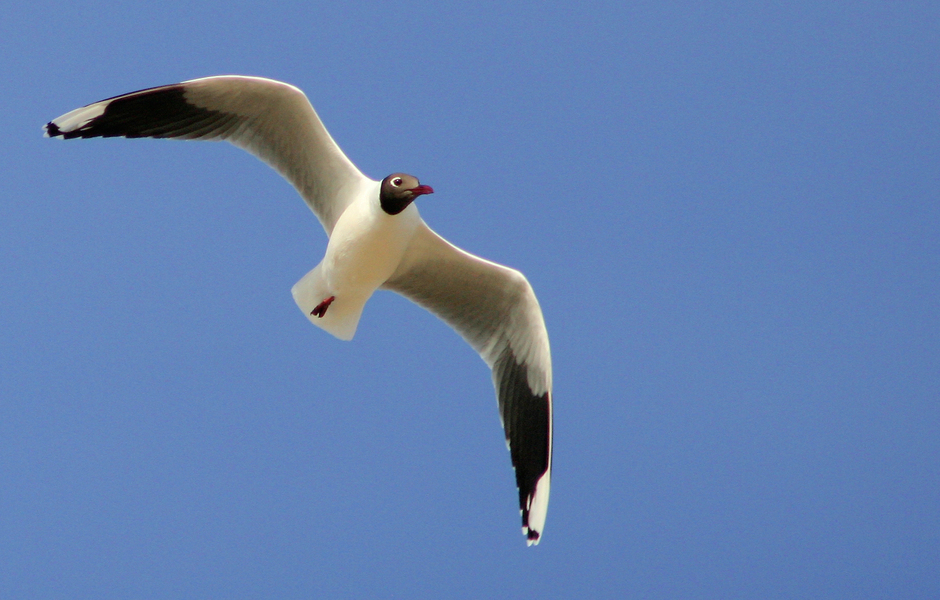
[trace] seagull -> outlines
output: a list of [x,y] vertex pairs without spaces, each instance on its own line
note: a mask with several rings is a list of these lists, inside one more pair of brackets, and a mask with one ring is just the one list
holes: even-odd
[[429,228],[420,216],[414,200],[434,190],[409,174],[391,173],[380,182],[363,175],[331,138],[305,94],[295,86],[270,79],[245,76],[214,76],[122,94],[66,113],[44,125],[45,136],[65,139],[102,137],[153,138],[218,141],[223,139],[263,160],[291,183],[319,220],[329,239],[324,259],[291,288],[295,303],[311,322],[341,340],[352,340],[366,302],[378,288],[395,291],[438,316],[460,334],[480,355],[492,371],[499,412],[516,477],[523,531],[529,546],[539,542],[545,522],[549,495],[552,455],[552,379],[549,340],[540,307],[529,281],[518,271],[486,260],[455,247]]

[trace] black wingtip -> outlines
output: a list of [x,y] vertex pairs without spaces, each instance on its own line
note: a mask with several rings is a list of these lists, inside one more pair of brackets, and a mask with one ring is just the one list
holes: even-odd
[[55,137],[64,136],[60,129],[55,123],[50,121],[44,127],[46,137]]
[[540,536],[540,532],[530,529],[527,535],[527,539],[530,545],[533,544],[537,544],[539,540]]

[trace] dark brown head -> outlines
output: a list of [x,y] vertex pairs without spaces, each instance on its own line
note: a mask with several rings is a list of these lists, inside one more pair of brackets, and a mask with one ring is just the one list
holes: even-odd
[[386,177],[381,183],[380,196],[381,207],[388,215],[396,215],[400,213],[420,195],[433,193],[433,189],[429,186],[420,184],[417,178],[403,173],[395,173]]

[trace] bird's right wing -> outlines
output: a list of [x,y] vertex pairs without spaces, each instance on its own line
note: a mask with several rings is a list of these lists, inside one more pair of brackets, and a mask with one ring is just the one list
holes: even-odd
[[63,138],[122,137],[134,138],[143,137],[200,140],[226,140],[260,158],[275,169],[295,187],[319,219],[328,235],[347,205],[367,186],[374,186],[375,182],[364,176],[343,153],[331,137],[303,92],[294,86],[269,79],[243,76],[215,76],[143,90],[110,98],[66,113],[45,125],[46,136]]
[[524,533],[529,544],[538,543],[545,522],[550,486],[552,447],[552,379],[549,341],[540,307],[529,283],[520,272],[482,259],[457,248],[435,233],[422,221],[398,269],[383,287],[401,294],[438,316],[456,330],[481,356],[491,369],[501,418],[515,471]]

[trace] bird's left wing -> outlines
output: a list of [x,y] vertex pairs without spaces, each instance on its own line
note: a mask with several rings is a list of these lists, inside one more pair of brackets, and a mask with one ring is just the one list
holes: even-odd
[[422,222],[407,250],[398,269],[383,287],[401,294],[438,316],[456,330],[481,356],[491,368],[501,417],[517,481],[523,529],[529,544],[538,543],[545,521],[549,494],[552,452],[552,380],[549,341],[540,307],[529,283],[520,272],[485,260],[463,251],[443,239]]
[[68,112],[45,125],[45,136],[66,138],[117,137],[139,138],[143,137],[197,140],[226,140],[268,163],[295,187],[316,215],[329,236],[337,219],[360,190],[375,183],[362,174],[343,153],[331,137],[303,92],[294,86],[269,79],[244,76],[215,76],[143,90],[111,98]]

